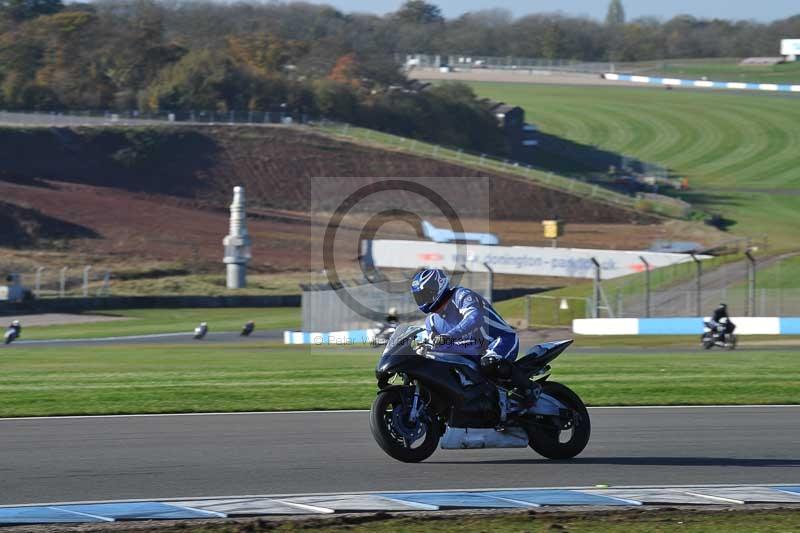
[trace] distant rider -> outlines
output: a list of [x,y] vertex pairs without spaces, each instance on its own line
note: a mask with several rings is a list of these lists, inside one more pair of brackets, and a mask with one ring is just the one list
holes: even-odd
[[727,310],[727,304],[723,302],[719,304],[719,305],[714,311],[711,318],[711,324],[714,330],[718,325],[723,325],[725,328],[725,334],[732,334],[736,326],[732,323]]
[[420,310],[427,314],[426,329],[437,351],[459,354],[480,362],[481,371],[486,377],[510,379],[515,387],[513,392],[523,399],[523,407],[528,407],[535,402],[533,383],[520,371],[515,368],[513,362],[518,356],[519,340],[516,332],[480,294],[463,287],[450,287],[447,275],[441,269],[426,269],[417,273],[412,282],[412,293]]
[[394,306],[388,309],[386,318],[385,319],[385,323],[390,326],[395,327],[399,324],[399,321],[397,309]]
[[22,328],[19,320],[13,320],[10,325],[10,329],[14,330],[17,338],[19,338],[21,335]]

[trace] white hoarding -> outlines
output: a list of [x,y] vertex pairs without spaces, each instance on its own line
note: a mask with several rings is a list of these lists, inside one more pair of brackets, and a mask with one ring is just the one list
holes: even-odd
[[800,39],[783,39],[781,42],[781,55],[788,56],[800,56]]
[[[503,274],[588,278],[594,278],[593,257],[602,266],[602,279],[610,279],[643,271],[645,267],[640,258],[644,256],[652,269],[693,260],[689,255],[672,253],[565,248],[508,246],[462,245],[424,241],[396,240],[374,240],[371,247],[373,261],[376,267],[413,269],[422,267],[443,268],[449,270],[457,270],[465,267],[471,271],[485,271],[484,264],[488,265],[494,273]],[[696,256],[704,260],[709,256]]]

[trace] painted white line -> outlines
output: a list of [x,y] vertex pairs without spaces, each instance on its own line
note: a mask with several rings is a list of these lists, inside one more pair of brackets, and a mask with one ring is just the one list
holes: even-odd
[[732,409],[745,408],[749,409],[756,408],[800,408],[800,404],[749,404],[741,405],[731,404],[727,405],[723,404],[715,404],[711,405],[654,405],[632,406],[598,406],[588,407],[588,409],[595,410],[607,409],[610,410],[633,409],[700,409],[704,408],[723,409]]
[[271,500],[288,506],[294,507],[299,509],[316,513],[325,514],[332,514],[336,512],[331,509],[305,504],[276,499]]
[[183,505],[179,505],[172,503],[170,503],[171,506],[181,509],[197,512],[206,513],[212,516],[220,518],[225,518],[229,517],[226,514],[210,510],[199,508],[188,507]]
[[54,506],[49,506],[46,508],[56,511],[60,511],[80,516],[92,518],[100,520],[106,522],[115,522],[115,519],[108,517],[86,513]]
[[211,416],[233,416],[256,415],[272,415],[305,414],[352,413],[368,413],[370,410],[322,410],[320,411],[264,411],[242,412],[215,412],[193,413],[165,413],[143,414],[96,415],[73,415],[59,416],[37,417],[14,417],[0,418],[0,422],[6,421],[23,420],[63,420],[86,419],[127,418],[149,418],[172,417]]
[[729,503],[745,505],[745,501],[722,497],[698,493],[688,491],[684,491],[685,494],[693,496],[720,502],[723,503]]
[[[302,415],[323,414],[368,413],[369,409],[340,409],[338,410],[282,411],[215,412],[183,413],[124,414],[110,415],[76,415],[29,417],[10,417],[0,418],[0,422],[6,421],[57,420],[123,418],[149,418],[172,417],[213,416],[278,415]],[[800,408],[800,404],[768,404],[760,405],[756,404],[738,405],[655,405],[633,406],[596,406],[588,407],[589,410],[669,410],[692,409],[739,409],[782,408]]]

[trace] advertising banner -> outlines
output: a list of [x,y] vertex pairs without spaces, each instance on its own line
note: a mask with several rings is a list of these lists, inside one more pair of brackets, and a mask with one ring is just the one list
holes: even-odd
[[[644,257],[652,269],[693,260],[690,255],[684,254],[655,252],[565,248],[509,246],[491,246],[470,244],[437,243],[426,241],[396,240],[374,240],[366,248],[370,251],[375,267],[413,269],[425,267],[453,270],[486,271],[486,264],[494,273],[503,274],[581,278],[594,278],[593,257],[602,267],[602,279],[610,279],[643,271],[645,267],[639,256]],[[696,256],[702,260],[709,256]]]

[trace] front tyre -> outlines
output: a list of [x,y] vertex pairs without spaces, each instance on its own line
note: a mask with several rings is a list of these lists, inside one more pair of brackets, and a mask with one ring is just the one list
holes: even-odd
[[542,393],[551,396],[566,406],[570,413],[570,419],[559,425],[554,424],[550,427],[537,426],[529,435],[531,448],[546,458],[559,460],[570,459],[581,453],[588,443],[591,431],[591,425],[588,411],[579,396],[566,386],[556,382],[546,381],[542,383],[543,388]]
[[409,421],[410,403],[410,398],[404,403],[402,389],[394,388],[379,392],[371,407],[370,418],[370,427],[373,437],[381,448],[389,455],[399,461],[411,463],[423,461],[432,455],[436,449],[440,438],[439,424],[425,409],[421,410],[417,421],[413,423]]

